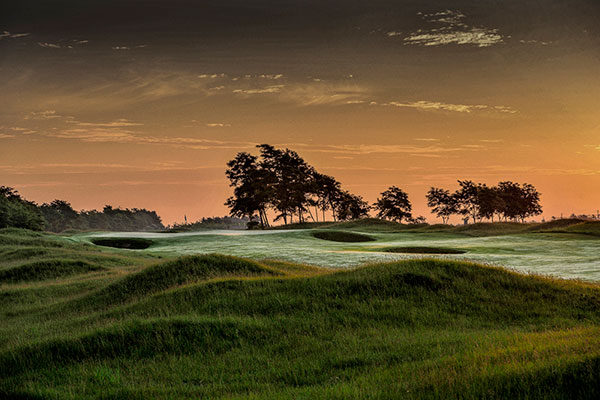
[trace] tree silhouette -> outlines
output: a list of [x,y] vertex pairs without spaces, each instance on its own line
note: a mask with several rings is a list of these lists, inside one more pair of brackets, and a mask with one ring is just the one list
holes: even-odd
[[381,193],[381,197],[377,199],[376,203],[374,203],[374,207],[378,212],[377,216],[380,218],[387,219],[400,222],[404,219],[408,219],[412,218],[412,206],[406,193],[402,189],[392,186],[389,189]]
[[456,197],[450,194],[448,190],[432,187],[428,192],[426,197],[428,207],[430,207],[437,217],[442,218],[443,224],[447,224],[451,215],[458,212]]

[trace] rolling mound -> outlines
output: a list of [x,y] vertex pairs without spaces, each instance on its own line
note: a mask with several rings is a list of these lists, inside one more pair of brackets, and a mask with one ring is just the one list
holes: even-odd
[[191,352],[212,353],[220,353],[242,345],[244,341],[251,339],[254,343],[258,343],[264,335],[260,331],[256,323],[235,320],[211,319],[200,320],[186,319],[162,319],[143,321],[136,321],[73,338],[53,340],[38,344],[23,346],[8,353],[0,354],[0,370],[14,375],[38,369],[53,368],[87,360],[112,359],[123,357],[138,359],[167,354],[183,354]]
[[235,276],[243,277],[248,276],[277,275],[277,272],[253,261],[222,255],[203,255],[201,256],[187,256],[149,267],[108,286],[84,301],[92,301],[93,303],[108,304],[120,303],[162,291],[168,288],[202,280],[212,279],[220,277]]
[[376,241],[369,236],[357,233],[352,232],[338,231],[319,231],[312,233],[312,236],[319,239],[338,242],[365,242]]
[[75,284],[54,281],[52,285],[4,286],[0,298],[11,299],[0,303],[0,398],[49,398],[125,398],[236,398],[251,395],[257,398],[395,398],[398,393],[408,398],[596,398],[600,376],[600,285],[518,274],[504,269],[448,260],[420,259],[375,264],[347,270],[333,271],[276,261],[258,262],[219,255],[181,257],[143,268],[144,253],[134,252],[127,256],[140,261],[135,267],[109,267],[116,272]]
[[58,278],[90,272],[104,270],[104,267],[96,265],[80,260],[46,260],[32,262],[8,269],[0,270],[0,283],[13,283],[29,281],[38,281]]

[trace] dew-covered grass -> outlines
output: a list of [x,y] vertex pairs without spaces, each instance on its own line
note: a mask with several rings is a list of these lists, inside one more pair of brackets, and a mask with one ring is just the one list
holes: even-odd
[[[366,232],[361,234],[376,240],[368,242],[340,242],[318,239],[313,236],[324,231],[320,229],[309,229],[257,231],[218,231],[163,234],[159,233],[106,233],[75,235],[70,240],[87,242],[99,237],[110,237],[123,238],[127,237],[144,238],[152,241],[152,245],[147,251],[151,253],[175,255],[218,253],[251,258],[257,260],[269,258],[333,268],[348,268],[367,263],[421,257],[417,254],[397,254],[386,252],[386,248],[399,248],[422,247],[455,249],[465,254],[441,255],[437,257],[472,261],[501,266],[523,272],[587,280],[600,280],[600,241],[598,237],[588,234],[553,232],[549,233],[535,232],[489,236],[489,232],[499,228],[487,229],[485,236],[466,235],[459,232],[414,231],[394,232]],[[349,234],[362,233],[353,229]]]

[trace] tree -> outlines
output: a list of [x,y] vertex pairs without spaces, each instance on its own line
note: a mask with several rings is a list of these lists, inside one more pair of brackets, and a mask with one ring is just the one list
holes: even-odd
[[494,215],[498,214],[498,220],[500,216],[505,208],[506,204],[500,195],[498,187],[489,187],[484,184],[479,184],[478,187],[477,198],[478,212],[478,216],[481,220],[483,218],[490,219],[493,223],[494,219]]
[[[341,198],[342,191],[340,182],[331,176],[322,174],[315,171],[313,175],[313,180],[315,184],[317,200],[317,205],[321,208],[324,222],[325,220],[325,212],[328,210],[334,210],[337,199]],[[333,218],[336,218],[335,212],[333,212]]]
[[458,213],[468,218],[472,218],[475,224],[479,215],[479,205],[478,201],[479,185],[469,180],[462,181],[458,180],[460,188],[453,195],[458,209]]
[[456,197],[451,195],[449,191],[444,189],[432,187],[428,192],[426,197],[428,207],[430,207],[437,217],[442,218],[442,223],[447,224],[451,215],[458,212]]
[[377,216],[380,218],[387,219],[400,222],[404,219],[408,219],[412,218],[412,206],[406,193],[402,189],[392,186],[389,189],[381,193],[381,198],[377,199],[376,203],[374,203],[374,207],[378,212]]
[[357,219],[368,216],[368,213],[371,207],[369,205],[361,196],[351,194],[347,191],[342,191],[339,195],[335,202],[334,211],[337,215],[337,219],[342,221],[354,219]]
[[45,223],[43,216],[35,203],[28,201],[21,197],[17,191],[10,187],[0,186],[0,228],[12,227],[36,230],[43,230]]
[[503,181],[498,184],[499,195],[505,204],[503,212],[505,219],[520,220],[522,222],[529,217],[541,214],[542,208],[539,203],[540,199],[540,195],[533,185],[526,183],[522,185],[509,181]]
[[229,207],[231,216],[246,217],[252,222],[258,212],[260,220],[261,227],[268,226],[268,220],[266,216],[266,209],[271,197],[270,192],[272,188],[273,177],[269,175],[268,171],[262,168],[258,165],[256,157],[245,152],[241,152],[232,160],[228,162],[227,166],[226,175],[230,181],[230,186],[234,186],[234,195],[226,200],[225,204]]

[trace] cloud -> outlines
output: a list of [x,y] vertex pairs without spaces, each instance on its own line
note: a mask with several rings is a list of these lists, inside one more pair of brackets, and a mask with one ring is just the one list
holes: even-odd
[[37,132],[28,128],[18,127],[10,127],[9,129],[13,131],[17,132],[21,135],[27,135],[32,134]]
[[302,106],[331,105],[349,105],[366,103],[370,91],[363,87],[345,82],[341,83],[333,82],[316,82],[314,83],[299,83],[288,85],[285,90],[280,93],[279,97],[279,101],[293,103]]
[[19,38],[23,37],[28,36],[31,34],[29,33],[13,33],[6,31],[2,31],[4,32],[0,33],[0,40],[6,38]]
[[130,50],[131,48],[127,46],[113,46],[112,49],[115,50]]
[[[42,119],[54,119],[63,118],[63,116],[58,114],[55,110],[43,110],[45,111],[33,112],[32,112],[24,118],[27,119],[39,120]],[[73,118],[71,117],[66,117],[69,118]]]
[[234,89],[232,92],[234,93],[247,95],[260,94],[278,93],[286,86],[284,85],[273,85],[262,88],[250,89]]
[[211,74],[204,74],[198,75],[198,78],[203,79],[210,79],[225,78],[227,75],[225,73],[221,73],[217,74],[218,73],[215,73]]
[[280,79],[285,75],[281,74],[261,74],[263,75],[259,75],[259,78],[276,80]]
[[10,134],[0,133],[0,139],[14,138],[15,136]]
[[58,44],[43,42],[38,42],[37,44],[42,47],[47,48],[51,48],[58,49],[62,48],[62,46]]
[[215,128],[224,127],[229,127],[232,125],[225,123],[207,123],[206,126],[209,127]]
[[69,123],[73,123],[79,126],[96,127],[123,127],[138,126],[142,126],[142,123],[138,123],[132,122],[126,119],[119,119],[110,122],[98,123],[83,122],[75,121],[68,121]]
[[465,113],[470,113],[478,111],[483,111],[504,113],[513,114],[518,112],[510,107],[504,106],[474,105],[456,104],[429,101],[401,102],[394,101],[380,104],[371,102],[371,104],[376,105],[412,108],[426,111],[430,110],[454,112]]
[[[499,34],[497,29],[491,29],[483,27],[473,27],[464,23],[465,15],[459,11],[451,10],[446,10],[437,13],[425,14],[420,13],[423,19],[430,23],[437,24],[438,28],[425,29],[421,29],[411,33],[403,39],[405,45],[437,46],[450,44],[465,45],[474,45],[478,47],[489,47],[504,42],[503,36]],[[395,32],[387,32],[388,37],[397,36]]]
[[408,145],[398,145],[392,144],[388,145],[368,144],[359,144],[321,145],[313,145],[297,143],[285,144],[285,146],[297,147],[301,147],[307,151],[323,153],[334,153],[356,155],[364,155],[377,153],[386,154],[407,154],[415,156],[432,157],[441,157],[446,154],[455,152],[474,151],[475,149],[468,148],[461,146],[447,147],[437,144],[432,144],[424,146]]

